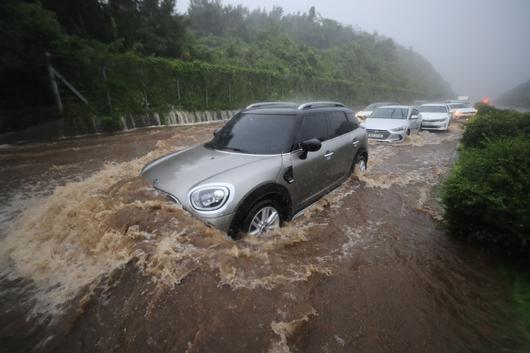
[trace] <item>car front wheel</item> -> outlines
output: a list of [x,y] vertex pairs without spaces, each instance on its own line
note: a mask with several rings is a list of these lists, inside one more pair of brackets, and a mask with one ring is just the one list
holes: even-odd
[[367,168],[367,158],[365,154],[361,154],[356,157],[356,158],[350,169],[349,175],[353,174],[355,170],[355,167],[357,167],[358,171],[361,175],[365,175]]
[[357,164],[359,171],[361,174],[365,174],[365,173],[367,169],[367,163],[366,156],[362,155],[361,155],[358,160]]
[[269,231],[277,229],[281,226],[282,216],[280,210],[281,209],[276,201],[267,199],[259,202],[253,206],[244,221],[242,229],[250,235],[256,236],[260,236]]

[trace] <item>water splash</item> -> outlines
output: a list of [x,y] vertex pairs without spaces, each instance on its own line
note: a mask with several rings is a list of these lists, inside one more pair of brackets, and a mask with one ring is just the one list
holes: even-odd
[[291,321],[285,322],[279,322],[273,321],[271,324],[271,328],[276,335],[279,336],[279,340],[272,341],[268,351],[270,353],[292,353],[288,343],[288,339],[297,334],[309,321],[312,317],[317,315],[316,309],[312,309],[310,312],[297,319]]
[[[0,257],[9,263],[9,278],[23,278],[31,280],[37,289],[35,313],[56,313],[84,289],[90,291],[101,279],[131,263],[154,282],[171,287],[178,285],[191,273],[199,269],[216,273],[220,284],[236,288],[260,288],[271,289],[283,283],[305,281],[315,274],[330,275],[333,265],[321,262],[315,257],[288,259],[280,255],[281,251],[309,240],[309,229],[320,226],[312,223],[289,225],[261,238],[247,237],[242,241],[235,242],[225,234],[209,227],[191,216],[179,206],[167,200],[137,176],[145,163],[176,148],[160,140],[155,151],[129,162],[109,164],[102,170],[82,181],[70,182],[55,189],[52,195],[34,201],[17,219],[12,230],[0,243]],[[325,209],[331,204],[350,194],[345,186],[321,200],[319,210]]]

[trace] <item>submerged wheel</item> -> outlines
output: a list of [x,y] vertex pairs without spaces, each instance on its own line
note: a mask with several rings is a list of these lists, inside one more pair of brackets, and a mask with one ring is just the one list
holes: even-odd
[[260,236],[271,230],[277,229],[280,227],[282,219],[281,209],[275,200],[266,199],[257,203],[257,204],[252,207],[243,223],[242,230],[247,232],[249,235]]
[[364,175],[367,169],[367,160],[366,155],[362,154],[364,155],[360,155],[357,161],[357,165],[360,173]]
[[356,156],[356,158],[352,164],[349,174],[350,176],[354,173],[355,167],[355,165],[363,176],[367,169],[367,157],[365,154],[361,154]]

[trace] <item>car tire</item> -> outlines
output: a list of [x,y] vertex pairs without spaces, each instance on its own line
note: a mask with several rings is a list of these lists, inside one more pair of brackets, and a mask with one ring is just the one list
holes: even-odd
[[[282,213],[282,208],[276,200],[270,199],[265,199],[258,202],[254,205],[252,207],[239,227],[241,232],[249,235],[258,236],[263,236],[267,231],[279,228],[284,220],[284,216]],[[272,219],[273,214],[276,214],[276,218]],[[255,230],[257,233],[253,234],[251,233]],[[265,220],[268,215],[269,221]],[[267,224],[268,221],[271,224]],[[264,221],[266,224],[263,224]]]
[[410,136],[411,132],[410,133],[410,129],[407,129],[406,134],[408,136]]
[[355,159],[350,169],[349,175],[351,176],[354,172],[356,166],[358,166],[359,170],[363,176],[367,169],[367,156],[363,153],[360,154],[356,155]]

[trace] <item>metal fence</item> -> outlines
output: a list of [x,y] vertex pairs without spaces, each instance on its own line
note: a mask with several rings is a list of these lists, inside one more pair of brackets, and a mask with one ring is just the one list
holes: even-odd
[[193,111],[200,110],[234,109],[256,101],[273,100],[332,100],[341,101],[352,106],[357,106],[368,102],[382,100],[411,101],[415,99],[427,98],[425,92],[418,92],[406,89],[362,82],[356,82],[290,75],[284,75],[268,71],[214,65],[198,62],[189,62],[156,58],[145,58],[132,54],[103,54],[92,52],[89,53],[55,54],[51,59],[52,67],[65,78],[87,101],[88,106],[71,90],[59,82],[60,96],[70,116],[90,112],[97,116],[107,115],[140,114],[148,112],[162,112],[176,109]]

